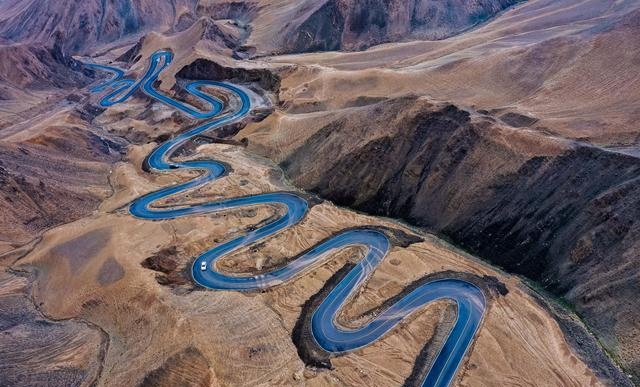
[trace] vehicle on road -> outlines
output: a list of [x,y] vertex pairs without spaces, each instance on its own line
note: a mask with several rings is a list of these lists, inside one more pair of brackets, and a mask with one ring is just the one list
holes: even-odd
[[[191,274],[195,282],[208,289],[246,291],[271,288],[294,278],[330,253],[353,246],[367,247],[366,254],[325,297],[312,313],[310,324],[311,334],[316,344],[329,353],[340,354],[356,350],[375,342],[422,306],[445,298],[457,303],[457,319],[423,380],[422,387],[449,387],[454,381],[457,370],[462,363],[479,329],[486,310],[486,302],[483,291],[472,283],[457,278],[443,278],[426,282],[404,295],[375,318],[358,329],[345,329],[336,323],[340,310],[361,288],[387,255],[392,246],[386,234],[379,230],[362,227],[341,232],[322,242],[279,269],[257,275],[227,275],[216,270],[215,263],[220,258],[270,237],[301,222],[309,211],[309,202],[296,192],[271,192],[173,208],[157,208],[153,203],[176,194],[199,187],[216,180],[225,174],[225,164],[214,160],[193,160],[178,162],[171,161],[174,154],[185,143],[205,132],[238,120],[249,114],[251,102],[249,95],[240,88],[227,83],[209,80],[195,81],[185,86],[188,93],[205,101],[210,105],[210,110],[202,111],[165,95],[154,88],[154,84],[160,74],[172,62],[173,54],[165,49],[153,54],[147,71],[141,80],[123,79],[124,70],[98,65],[93,66],[113,73],[114,77],[107,83],[94,87],[94,91],[104,90],[111,85],[112,91],[100,100],[101,107],[108,107],[125,101],[140,89],[150,97],[177,109],[194,119],[211,119],[224,110],[223,102],[199,89],[203,87],[216,87],[233,95],[240,105],[238,109],[179,134],[158,146],[146,159],[149,168],[159,171],[174,169],[194,169],[207,171],[194,179],[149,193],[132,202],[129,208],[130,214],[143,219],[170,219],[197,214],[210,214],[220,211],[256,205],[277,204],[287,210],[279,218],[259,227],[252,227],[245,235],[230,239],[202,253],[194,263]],[[202,272],[197,272],[197,261]],[[207,270],[208,261],[213,265]]]

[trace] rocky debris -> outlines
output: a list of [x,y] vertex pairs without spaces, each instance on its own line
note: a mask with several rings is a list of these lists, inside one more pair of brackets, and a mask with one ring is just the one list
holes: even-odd
[[[88,103],[84,104],[84,105],[76,107],[76,111],[79,116],[83,121],[90,122],[96,117],[105,111],[105,109]],[[123,148],[123,144],[113,148]]]
[[145,259],[141,264],[145,268],[162,273],[156,275],[156,280],[159,284],[176,288],[183,288],[186,290],[190,290],[194,287],[190,276],[188,263],[192,257],[186,257],[183,253],[182,255],[174,245],[163,249],[154,255]]
[[388,99],[387,97],[380,97],[362,96],[358,96],[353,100],[344,105],[346,106],[344,107],[360,107],[377,103],[384,101]]
[[164,273],[166,274],[176,270],[178,266],[178,261],[174,258],[178,255],[178,251],[175,246],[171,246],[161,250],[156,254],[144,260],[141,265],[146,268],[152,270]]
[[138,42],[117,58],[116,57],[116,61],[128,63],[133,64],[140,60],[141,58],[140,52],[142,48],[144,43],[145,38],[144,36],[138,40]]
[[212,41],[217,43],[224,47],[235,49],[239,47],[241,43],[241,39],[246,36],[246,32],[239,35],[241,36],[236,36],[222,29],[213,19],[209,18],[204,18],[199,21],[203,24],[203,31],[202,38],[203,40]]
[[342,45],[342,37],[345,21],[345,17],[341,11],[337,1],[327,1],[322,6],[300,25],[295,33],[288,35],[284,44],[284,51],[294,53],[318,51],[330,51],[339,50]]
[[240,141],[230,138],[221,138],[204,135],[199,135],[193,139],[193,143],[194,142],[199,145],[204,144],[209,144],[216,143],[232,145],[242,147],[246,147],[247,143],[246,141]]
[[441,316],[440,321],[436,326],[434,334],[424,346],[418,355],[411,373],[405,380],[402,387],[421,387],[424,380],[432,365],[433,361],[456,321],[456,311],[454,305],[448,305]]
[[208,16],[214,19],[224,19],[235,20],[244,24],[249,24],[258,14],[260,7],[257,1],[216,1],[206,0],[204,1],[199,1],[196,8],[196,14],[199,16]]
[[331,291],[351,270],[355,265],[351,263],[347,263],[326,281],[322,289],[311,297],[303,304],[301,313],[293,329],[291,338],[297,349],[300,358],[308,367],[332,369],[331,354],[326,351],[316,343],[311,332],[311,320],[313,313]]
[[516,127],[529,127],[539,121],[536,118],[514,112],[509,112],[500,116],[500,119],[511,126]]
[[382,227],[371,227],[384,233],[391,242],[392,246],[396,246],[400,247],[405,248],[413,244],[423,242],[424,238],[415,234],[410,234],[402,230],[396,228]]

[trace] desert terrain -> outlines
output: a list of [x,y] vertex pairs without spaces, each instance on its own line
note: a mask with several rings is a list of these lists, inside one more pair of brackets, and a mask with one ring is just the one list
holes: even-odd
[[[0,386],[420,386],[436,368],[443,345],[455,332],[463,305],[445,297],[415,309],[378,339],[345,353],[326,351],[315,335],[312,315],[373,250],[364,241],[328,251],[292,278],[251,290],[217,290],[197,275],[215,273],[227,279],[268,279],[348,231],[377,230],[390,242],[389,250],[328,322],[351,333],[380,320],[388,309],[430,282],[453,278],[479,288],[486,301],[478,327],[453,374],[451,386],[631,386],[640,383],[638,298],[640,135],[636,122],[640,111],[640,7],[635,1],[455,0],[446,8],[436,1],[231,1],[213,0],[60,3],[13,0],[0,2],[0,202]],[[261,239],[251,239],[210,261],[200,254],[258,234],[293,213],[281,202],[258,199],[293,194],[309,207],[296,220]],[[214,168],[209,159],[226,169],[216,178],[188,189],[179,188]],[[178,193],[161,195],[138,213],[133,204],[170,186]],[[241,197],[253,203],[211,209],[211,203],[232,203]],[[92,64],[123,68],[122,79]],[[199,90],[220,102],[220,110],[200,95]],[[177,144],[155,159],[164,144]]]

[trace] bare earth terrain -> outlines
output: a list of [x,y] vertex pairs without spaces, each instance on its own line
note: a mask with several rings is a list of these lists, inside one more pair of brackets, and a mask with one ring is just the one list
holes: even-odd
[[[447,8],[437,1],[276,0],[262,1],[205,0],[73,3],[12,0],[0,2],[0,305],[0,386],[418,386],[456,319],[455,305],[442,299],[420,310],[372,345],[333,358],[325,368],[307,359],[299,329],[313,302],[363,256],[363,248],[351,247],[325,258],[321,264],[272,289],[251,292],[211,291],[194,284],[190,270],[194,258],[211,247],[252,231],[285,213],[282,207],[265,205],[168,220],[148,221],[131,216],[127,207],[137,197],[197,176],[197,172],[150,173],[145,158],[156,146],[199,123],[137,90],[126,102],[105,109],[88,89],[109,77],[82,63],[110,64],[125,69],[127,78],[141,79],[154,52],[168,49],[175,58],[154,85],[165,94],[203,109],[207,106],[183,90],[189,80],[212,79],[239,84],[250,92],[252,107],[247,118],[189,141],[176,155],[178,160],[220,160],[230,172],[215,182],[158,204],[179,206],[271,192],[294,191],[309,199],[311,208],[300,224],[222,258],[217,266],[226,273],[256,275],[277,268],[340,231],[365,226],[380,227],[404,236],[337,318],[341,325],[356,328],[372,320],[383,306],[422,279],[443,276],[482,278],[489,304],[480,329],[452,386],[631,386],[640,384],[640,241],[640,39],[640,4],[634,1],[544,0],[455,0]],[[231,107],[235,102],[222,92],[205,88]]]

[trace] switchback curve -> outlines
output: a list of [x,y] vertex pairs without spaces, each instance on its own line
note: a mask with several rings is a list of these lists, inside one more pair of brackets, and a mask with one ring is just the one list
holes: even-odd
[[[200,176],[184,183],[164,188],[136,199],[129,207],[131,215],[145,219],[170,219],[197,214],[204,214],[242,207],[270,204],[286,208],[284,215],[255,230],[222,243],[203,253],[194,260],[191,270],[194,281],[208,289],[244,291],[269,288],[284,283],[319,263],[327,256],[349,246],[362,246],[367,253],[332,290],[313,313],[311,320],[311,332],[316,343],[327,352],[337,354],[348,352],[371,344],[395,327],[398,323],[427,304],[442,299],[452,300],[457,305],[457,318],[421,385],[425,387],[445,387],[451,384],[481,324],[486,308],[485,294],[475,285],[464,280],[451,278],[435,280],[415,288],[368,323],[356,329],[348,329],[338,324],[336,315],[379,265],[390,249],[390,242],[383,233],[375,229],[363,228],[344,231],[319,244],[282,267],[269,272],[253,276],[227,275],[217,270],[216,263],[221,257],[267,238],[300,222],[308,212],[308,202],[293,192],[275,192],[172,208],[160,208],[151,206],[156,201],[194,189],[215,180],[226,172],[223,164],[212,160],[173,162],[172,155],[183,144],[201,133],[238,120],[249,113],[250,98],[241,88],[228,83],[213,81],[196,81],[188,84],[185,90],[209,106],[209,110],[202,110],[162,94],[153,86],[160,74],[173,61],[173,53],[162,49],[151,56],[149,67],[140,80],[125,79],[125,71],[114,67],[95,64],[85,64],[91,68],[112,73],[110,79],[92,88],[91,92],[102,92],[111,89],[99,102],[101,106],[107,107],[124,102],[139,90],[154,99],[180,111],[190,117],[209,121],[174,137],[157,147],[148,157],[149,167],[155,171],[166,172],[178,169],[195,169],[203,172]],[[236,98],[240,107],[235,111],[223,113],[224,105],[219,99],[202,91],[202,87],[214,87]],[[201,270],[203,262],[207,269]]]

